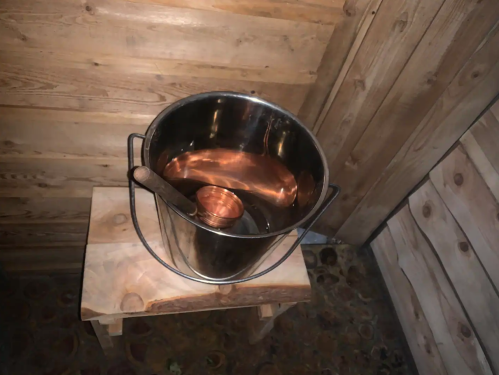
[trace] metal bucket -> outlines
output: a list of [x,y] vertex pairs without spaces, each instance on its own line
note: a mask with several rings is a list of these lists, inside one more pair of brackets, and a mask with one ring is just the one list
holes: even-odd
[[[128,143],[130,169],[134,168],[133,139],[137,137],[144,139],[142,154],[144,164],[161,176],[166,165],[177,156],[188,151],[220,148],[256,154],[266,154],[277,159],[292,173],[298,183],[297,198],[291,206],[284,208],[275,206],[244,192],[236,193],[244,203],[245,212],[238,226],[229,230],[215,229],[183,213],[175,206],[157,198],[164,238],[169,248],[176,267],[172,267],[155,254],[142,236],[135,212],[134,182],[130,178],[130,197],[132,217],[136,231],[149,252],[162,264],[173,272],[192,280],[214,284],[229,284],[249,280],[260,276],[275,268],[291,255],[311,227],[339,193],[339,187],[328,183],[329,179],[327,161],[315,137],[294,115],[276,105],[255,97],[231,92],[209,92],[188,97],[173,104],[161,112],[148,129],[145,136],[131,133]],[[306,229],[281,260],[259,274],[253,274],[256,268],[292,230],[305,225]],[[176,187],[189,198],[201,186],[190,182]],[[326,199],[328,187],[335,191]]]

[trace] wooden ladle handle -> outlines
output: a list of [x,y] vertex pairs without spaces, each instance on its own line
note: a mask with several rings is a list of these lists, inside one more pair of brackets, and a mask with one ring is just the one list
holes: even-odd
[[158,195],[166,201],[173,204],[185,213],[191,216],[195,216],[197,212],[196,204],[192,202],[166,181],[148,167],[142,166],[135,168],[133,176],[137,182]]

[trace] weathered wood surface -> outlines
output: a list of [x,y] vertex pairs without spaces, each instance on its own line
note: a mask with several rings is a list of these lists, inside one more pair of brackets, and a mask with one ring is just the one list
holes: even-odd
[[[252,94],[274,102],[297,114],[309,89],[316,79],[319,65],[337,24],[345,19],[344,0],[301,0],[290,2],[271,0],[98,0],[94,1],[60,0],[7,0],[0,4],[0,178],[0,223],[0,231],[7,235],[1,242],[10,247],[15,236],[30,244],[50,247],[51,241],[70,241],[78,244],[85,231],[80,228],[71,233],[58,224],[86,226],[90,211],[80,206],[85,200],[88,204],[93,186],[123,186],[127,183],[126,138],[132,132],[143,133],[157,114],[174,101],[199,92],[226,90]],[[7,247],[0,261],[10,269],[34,268],[25,262],[13,264],[15,257],[3,260],[13,248]],[[47,259],[54,259],[48,248]],[[66,266],[54,263],[54,269]]]
[[499,92],[499,51],[497,47],[499,40],[499,30],[495,29],[488,37],[482,46],[476,51],[436,102],[423,120],[356,208],[337,232],[337,237],[349,243],[361,245],[390,213],[429,172],[433,167],[468,128],[481,112]]
[[317,125],[317,121],[324,107],[329,108],[330,104],[326,102],[329,97],[333,95],[331,91],[335,91],[336,84],[344,79],[343,75],[349,68],[352,62],[351,61],[356,54],[377,12],[382,0],[346,0],[344,6],[344,15],[335,26],[335,28],[327,46],[317,71],[317,78],[311,87],[298,114],[305,125],[311,129],[315,129]]
[[479,259],[480,255],[468,240],[465,233],[461,229],[440,197],[432,182],[428,181],[413,194],[409,198],[411,212],[415,220],[433,247],[461,302],[468,315],[477,335],[480,339],[484,349],[489,355],[491,366],[495,369],[499,369],[499,296],[482,266],[484,259]]
[[48,3],[40,0],[7,0],[2,2],[3,22],[7,28],[0,36],[0,44],[6,47],[24,45],[29,47],[55,51],[82,52],[92,54],[108,54],[133,57],[173,59],[214,63],[228,63],[241,66],[276,66],[307,70],[316,70],[334,26],[242,15],[168,6],[167,2],[158,3],[150,2],[135,3],[116,0],[95,0],[91,2],[52,0]]
[[403,0],[384,0],[366,35],[351,67],[332,103],[322,124],[319,124],[318,136],[328,156],[330,172],[334,179],[354,146],[357,142],[393,85],[431,23],[443,0]]
[[[368,97],[376,101],[381,94],[382,103],[362,122],[356,121],[342,123],[336,122],[318,131],[319,139],[323,142],[335,142],[343,137],[328,137],[334,129],[356,140],[347,145],[344,153],[332,145],[325,146],[331,170],[332,180],[344,188],[343,198],[334,203],[327,219],[323,222],[330,233],[336,232],[352,213],[414,132],[457,74],[489,35],[497,22],[499,15],[499,3],[493,1],[470,2],[466,0],[446,0],[439,9],[435,17],[424,33],[410,57],[391,87],[383,93],[372,94]],[[406,30],[411,27],[412,22],[405,24],[402,19],[397,25]],[[347,100],[350,105],[363,98],[364,90],[361,95]],[[373,92],[366,80],[365,92]],[[384,0],[377,17],[381,15],[386,2]],[[350,132],[351,127],[362,129],[357,132]],[[334,101],[341,100],[341,89]],[[364,101],[362,108],[370,109]],[[376,23],[376,17],[371,27],[370,32]],[[364,42],[369,40],[369,31]],[[332,103],[331,112],[336,112]],[[358,112],[352,111],[355,117]]]
[[382,273],[404,332],[416,365],[420,374],[431,375],[436,374],[443,375],[448,374],[445,368],[442,358],[440,354],[433,334],[414,290],[406,276],[398,265],[397,250],[391,234],[388,228],[385,228],[371,244],[377,261]]
[[462,147],[457,147],[441,162],[430,172],[430,179],[445,204],[463,231],[473,247],[494,285],[499,290],[499,204],[474,166]]
[[[460,135],[499,90],[494,68],[498,60],[494,28],[499,12],[499,3],[492,0],[473,2],[465,0],[297,0],[289,3],[276,0],[86,0],[5,0],[0,7],[0,198],[89,199],[93,186],[124,186],[126,182],[126,134],[143,131],[164,107],[181,98],[204,91],[230,90],[253,94],[276,103],[297,114],[317,134],[330,162],[331,180],[343,186],[342,197],[315,229],[355,244],[362,244],[398,203],[414,187]],[[0,217],[20,221],[12,201],[5,213],[0,206]]]
[[[83,320],[92,320],[107,317],[117,318],[131,316],[150,315],[277,303],[296,302],[310,300],[311,289],[301,250],[297,249],[280,267],[266,275],[245,283],[225,286],[214,286],[190,281],[174,274],[163,267],[150,255],[140,242],[132,225],[129,211],[128,192],[126,188],[95,188],[92,201],[91,220],[85,258],[81,313]],[[137,190],[138,218],[144,235],[153,248],[166,262],[170,257],[163,246],[154,198],[152,194],[144,190]],[[258,270],[262,270],[274,263],[282,256],[296,238],[296,232],[286,239],[264,262]]]
[[388,222],[388,226],[393,237],[397,253],[398,265],[407,278],[414,290],[436,341],[443,361],[449,374],[492,374],[485,355],[451,286],[433,251],[420,231],[412,216],[407,204],[392,218]]
[[476,141],[471,132],[467,132],[460,140],[460,142],[469,157],[472,161],[478,171],[497,201],[499,201],[499,174],[492,165],[487,157]]
[[[44,242],[39,240],[20,243],[18,241],[8,244],[0,244],[0,261],[4,270],[8,272],[52,273],[56,272],[67,273],[81,273],[83,264],[85,244],[85,240],[81,241],[73,242],[68,241],[64,242],[56,242],[52,240],[48,242]],[[31,232],[32,236],[39,236],[44,234],[36,228],[36,232]]]
[[[456,145],[431,171],[428,179],[409,196],[409,203],[398,209],[388,221],[388,229],[384,229],[373,242],[373,248],[387,285],[392,296],[396,291],[398,285],[391,283],[391,274],[399,272],[406,276],[412,286],[430,327],[448,373],[496,374],[499,367],[499,279],[498,275],[499,263],[499,175],[493,163],[497,152],[494,142],[499,126],[495,116],[499,106],[495,103],[464,135]],[[446,120],[449,133],[454,138],[459,132],[451,128],[460,121],[459,113],[467,117],[471,111],[475,95],[458,110],[453,109],[456,104],[451,100],[453,114]],[[424,137],[414,141],[414,152],[428,152],[436,142],[429,136],[430,144],[424,144]],[[393,262],[389,264],[378,256],[382,248],[394,248]],[[486,72],[490,67],[480,65],[477,60],[471,72]],[[397,311],[401,322],[411,316],[411,312]],[[488,50],[487,42],[482,47],[488,56],[498,48],[496,42],[492,50]],[[423,334],[419,327],[416,332],[405,332],[410,343],[412,339],[408,335]],[[495,63],[496,74],[492,76],[499,84],[499,64]],[[495,30],[489,41],[498,37]],[[492,90],[485,95],[494,95]],[[392,245],[387,237],[393,240]],[[441,110],[445,110],[444,102]]]

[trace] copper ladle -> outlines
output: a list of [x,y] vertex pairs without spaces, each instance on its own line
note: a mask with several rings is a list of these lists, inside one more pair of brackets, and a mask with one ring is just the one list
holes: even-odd
[[149,168],[142,166],[135,169],[133,173],[134,179],[142,185],[157,194],[166,201],[172,203],[189,216],[197,216],[204,223],[212,227],[221,229],[230,227],[244,214],[244,207],[242,202],[235,194],[228,190],[217,186],[206,186],[200,189],[196,193],[196,204],[191,201]]

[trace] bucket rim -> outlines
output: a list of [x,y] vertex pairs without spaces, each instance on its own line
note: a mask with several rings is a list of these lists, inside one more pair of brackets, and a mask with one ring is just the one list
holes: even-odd
[[211,227],[201,222],[196,221],[173,205],[166,201],[167,206],[184,219],[197,227],[222,236],[235,238],[254,239],[267,238],[289,233],[309,221],[319,209],[324,201],[328,192],[329,176],[329,170],[327,160],[323,151],[315,135],[300,121],[296,115],[276,104],[258,97],[242,93],[227,91],[212,91],[189,96],[173,103],[161,111],[151,123],[146,132],[142,152],[145,166],[151,168],[149,154],[151,143],[155,132],[162,120],[174,111],[184,106],[196,101],[214,97],[219,98],[228,97],[242,99],[263,105],[280,112],[292,119],[301,129],[305,131],[320,156],[324,171],[321,193],[316,203],[302,219],[291,225],[280,230],[267,233],[251,234],[238,234],[228,233],[216,228]]

